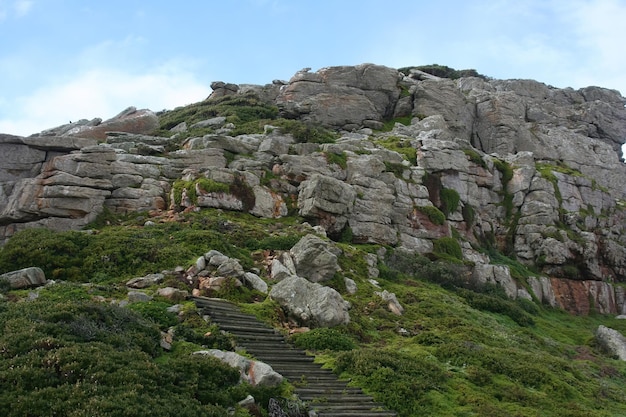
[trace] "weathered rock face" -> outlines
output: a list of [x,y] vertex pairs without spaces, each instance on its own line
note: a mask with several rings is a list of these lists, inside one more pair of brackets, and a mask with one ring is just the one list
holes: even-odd
[[354,67],[350,66],[324,68],[314,73],[304,70],[297,73],[281,91],[276,101],[283,114],[289,117],[336,127],[343,127],[352,125],[361,126],[365,121],[380,122],[386,117],[392,116],[401,92],[399,82],[401,78],[396,70],[381,66],[370,64],[365,64]]
[[94,119],[90,121],[82,120],[76,123],[72,123],[57,128],[42,132],[42,135],[55,135],[60,134],[66,136],[71,136],[101,140],[107,139],[107,132],[122,132],[140,134],[148,134],[159,128],[159,123],[158,118],[155,113],[146,109],[138,110],[134,107],[129,107],[114,117],[105,121],[101,121],[101,119]]
[[[22,228],[40,226],[63,230],[81,228],[106,207],[116,212],[183,210],[210,207],[248,212],[260,217],[277,218],[296,212],[334,239],[383,244],[416,253],[431,254],[439,238],[457,236],[466,259],[475,263],[472,280],[501,285],[511,297],[529,297],[582,314],[592,311],[623,313],[625,295],[612,282],[626,282],[626,165],[620,161],[622,144],[626,141],[626,101],[618,92],[595,87],[578,90],[558,89],[530,80],[441,79],[434,77],[407,77],[391,68],[368,64],[352,67],[335,67],[299,72],[289,81],[259,87],[216,83],[214,95],[257,94],[265,102],[277,105],[284,116],[344,129],[334,144],[299,143],[276,127],[261,134],[230,136],[227,130],[187,139],[179,151],[164,152],[174,144],[170,139],[148,136],[155,119],[147,112],[128,110],[110,121],[83,121],[26,138],[0,134],[0,237],[3,241]],[[525,287],[514,280],[505,266],[492,265],[489,257],[471,250],[472,244],[493,246],[542,272]],[[311,256],[307,262],[314,266],[306,273],[294,254],[291,265],[278,261],[271,269],[271,278],[282,283],[299,275],[322,281],[336,268],[331,255],[322,262],[328,273]],[[391,132],[375,132],[385,120],[404,115],[415,115],[410,125],[397,124]],[[263,282],[234,269],[231,275],[247,285],[266,291]],[[207,125],[220,127],[224,120],[206,119]]]

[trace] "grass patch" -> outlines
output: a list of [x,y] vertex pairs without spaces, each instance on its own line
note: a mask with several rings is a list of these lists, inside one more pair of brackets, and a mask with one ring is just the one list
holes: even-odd
[[347,156],[345,152],[338,153],[332,152],[324,152],[324,155],[329,165],[330,164],[334,164],[345,170],[347,167]]
[[470,161],[475,164],[482,167],[483,169],[487,169],[487,165],[485,161],[479,153],[474,149],[463,149],[463,151]]
[[295,334],[292,337],[294,344],[301,349],[310,350],[348,351],[357,348],[355,341],[350,337],[341,332],[335,328],[317,328],[305,333]]
[[408,116],[403,116],[399,117],[389,120],[383,122],[383,127],[381,131],[384,132],[388,132],[392,131],[395,126],[396,122],[406,126],[410,126],[413,116],[411,115],[406,115]]
[[405,160],[409,161],[412,165],[416,165],[417,151],[412,145],[409,139],[396,136],[389,136],[383,139],[376,140],[375,143],[385,148],[398,153],[402,155]]

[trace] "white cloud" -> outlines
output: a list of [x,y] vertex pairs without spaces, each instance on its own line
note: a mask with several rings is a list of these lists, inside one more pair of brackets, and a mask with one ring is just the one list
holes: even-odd
[[22,17],[28,14],[31,10],[34,2],[31,0],[17,0],[13,5],[15,13],[17,17]]
[[626,37],[626,27],[624,23],[626,19],[626,5],[623,1],[613,0],[582,0],[571,3],[567,17],[574,36],[573,41],[579,48],[579,64],[574,74],[580,85],[596,85],[620,90],[622,95],[626,95],[626,56],[623,52],[623,41]]
[[0,119],[0,132],[21,135],[27,135],[80,119],[91,119],[97,117],[105,119],[113,116],[130,105],[139,108],[149,108],[155,111],[172,108],[203,100],[210,94],[210,88],[196,80],[191,74],[171,64],[141,75],[135,75],[115,69],[93,69],[77,75],[71,80],[59,85],[41,88],[26,96],[18,98],[11,106],[11,115],[6,110],[2,112],[7,119]]

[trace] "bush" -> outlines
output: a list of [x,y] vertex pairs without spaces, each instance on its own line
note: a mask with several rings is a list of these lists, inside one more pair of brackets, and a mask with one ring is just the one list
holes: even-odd
[[443,237],[433,241],[433,253],[438,257],[443,259],[454,260],[459,261],[463,259],[463,255],[462,250],[459,243],[456,238],[448,237]]
[[295,345],[301,349],[314,350],[348,351],[356,348],[356,345],[353,339],[337,330],[333,328],[317,328],[305,333],[297,334],[292,336]]
[[443,188],[440,193],[441,205],[441,210],[446,217],[457,210],[460,201],[460,197],[457,191],[453,189]]
[[152,321],[162,329],[165,330],[172,326],[176,325],[178,323],[177,316],[173,313],[168,312],[167,308],[171,305],[161,301],[152,301],[131,303],[128,308],[140,314],[144,317]]
[[7,417],[39,416],[44,417],[60,415],[71,417],[119,417],[128,416],[130,409],[135,417],[168,417],[174,415],[185,417],[225,416],[228,408],[233,407],[249,393],[264,399],[279,395],[282,388],[256,389],[239,383],[239,371],[212,357],[164,354],[159,345],[160,335],[158,328],[131,310],[113,305],[72,300],[69,291],[65,300],[45,296],[46,289],[38,299],[27,303],[5,303],[0,311],[0,414]]
[[432,224],[437,225],[442,225],[445,223],[446,217],[444,213],[443,213],[437,208],[433,206],[419,206],[415,208],[425,214],[426,214]]
[[81,268],[83,251],[90,238],[87,234],[80,232],[71,232],[59,233],[46,229],[33,228],[24,230],[15,234],[0,251],[0,274],[23,268],[35,266],[40,267],[48,279],[72,280],[77,281],[81,279]]
[[272,124],[280,128],[281,132],[285,134],[291,134],[298,143],[317,143],[321,144],[326,143],[334,143],[338,136],[338,134],[330,130],[325,128],[304,123],[298,120],[282,119],[278,119],[272,122]]
[[441,389],[445,381],[445,372],[437,362],[429,357],[403,354],[396,351],[370,348],[344,352],[337,356],[336,363],[336,372],[349,374],[365,388],[374,394],[374,398],[394,410],[400,415],[421,415],[425,410],[426,398],[429,391]]
[[495,288],[497,295],[492,295],[488,293],[479,293],[465,289],[457,289],[457,293],[465,299],[470,306],[477,309],[505,315],[521,326],[534,326],[534,320],[529,314],[514,301],[506,298],[506,295],[502,295],[503,291],[500,287],[492,286],[486,288]]

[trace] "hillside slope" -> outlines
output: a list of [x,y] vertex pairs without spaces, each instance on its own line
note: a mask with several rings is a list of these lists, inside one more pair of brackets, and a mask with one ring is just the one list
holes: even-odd
[[[168,270],[165,280],[146,289],[150,295],[166,285],[195,294],[230,298],[285,332],[323,325],[293,340],[319,353],[318,358],[352,379],[400,415],[487,415],[606,416],[623,414],[624,364],[605,355],[593,334],[600,324],[625,332],[626,324],[612,316],[625,313],[626,256],[624,166],[620,159],[626,132],[625,100],[618,92],[595,87],[578,90],[556,89],[531,80],[492,80],[477,76],[444,79],[412,67],[402,70],[368,64],[299,72],[290,80],[259,86],[213,83],[214,93],[205,101],[162,113],[130,109],[107,121],[82,121],[26,138],[0,134],[0,231],[5,246],[0,251],[0,273],[31,266],[41,267],[49,279],[66,282],[41,289],[39,294],[62,293],[54,302],[69,303],[76,290],[88,303],[126,299],[122,284],[132,278]],[[2,305],[6,347],[20,334],[7,331],[14,310],[27,292],[12,290]],[[310,305],[298,305],[281,294],[295,288]],[[177,346],[208,341],[181,336]],[[211,264],[211,249],[225,256],[220,263]],[[164,331],[172,324],[156,323]]]

